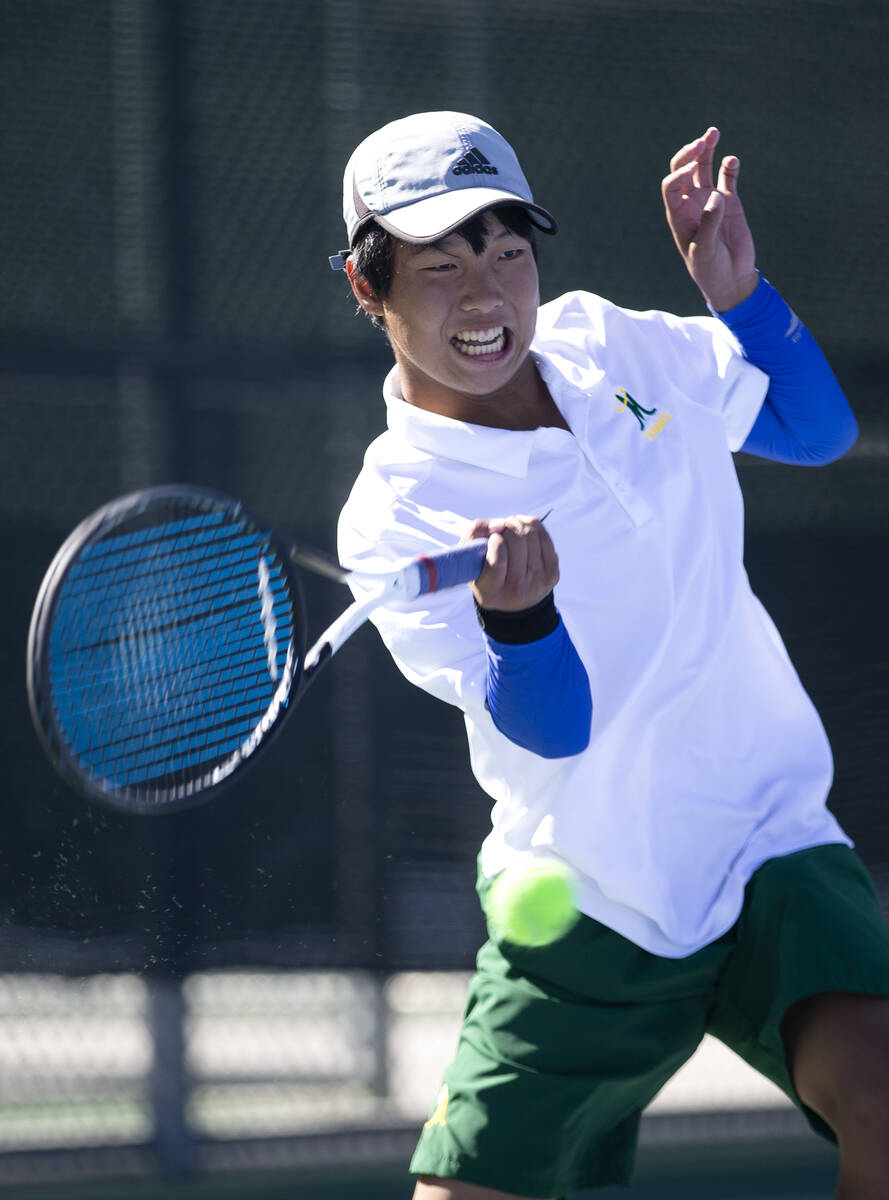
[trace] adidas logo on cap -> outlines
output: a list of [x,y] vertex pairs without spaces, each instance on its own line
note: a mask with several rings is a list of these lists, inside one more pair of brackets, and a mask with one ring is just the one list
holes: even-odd
[[474,148],[470,148],[452,167],[453,175],[490,174],[499,174],[498,170],[481,152]]

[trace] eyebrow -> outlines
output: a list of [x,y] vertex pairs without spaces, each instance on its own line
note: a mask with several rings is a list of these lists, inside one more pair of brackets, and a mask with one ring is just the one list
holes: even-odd
[[[435,251],[443,253],[450,253],[444,243],[452,239],[457,239],[466,246],[470,244],[456,231],[437,241],[426,243],[406,243],[412,256],[416,256],[426,251]],[[509,230],[505,228],[486,240],[486,244],[516,236]]]
[[409,253],[413,256],[417,256],[425,252],[434,251],[448,253],[443,243],[454,235],[449,235],[439,241],[423,243],[406,243]]

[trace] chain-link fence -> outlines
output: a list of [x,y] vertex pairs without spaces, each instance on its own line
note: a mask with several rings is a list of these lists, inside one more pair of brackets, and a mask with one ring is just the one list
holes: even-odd
[[[463,972],[397,973],[383,977],[356,971],[219,971],[196,974],[181,981],[147,979],[131,973],[74,979],[53,975],[0,975],[0,1149],[3,1184],[96,1172],[99,1165],[119,1176],[147,1173],[158,1161],[175,1174],[248,1165],[308,1166],[408,1154],[413,1136],[439,1089],[441,1069],[453,1051],[468,975]],[[802,1135],[804,1124],[785,1096],[711,1037],[652,1104],[642,1137],[650,1145],[679,1136],[696,1140],[725,1131],[760,1139]]]
[[[0,512],[5,583],[0,638],[4,819],[0,859],[0,1058],[4,1075],[0,1143],[8,1163],[53,1147],[131,1149],[157,1141],[169,1161],[189,1152],[187,1133],[221,1148],[259,1138],[403,1127],[435,1099],[391,1065],[423,1025],[399,1014],[412,973],[467,971],[482,933],[473,891],[474,857],[488,823],[488,804],[469,774],[460,716],[406,686],[369,630],[361,632],[263,763],[211,806],[146,822],[84,807],[49,771],[28,723],[22,678],[27,621],[40,578],[61,537],[92,508],[131,488],[176,480],[217,486],[318,545],[332,547],[336,513],[384,414],[378,393],[388,353],[326,265],[341,243],[340,176],[349,151],[371,129],[406,112],[450,108],[479,113],[515,143],[537,198],[558,216],[562,232],[540,249],[543,296],[585,286],[627,306],[702,311],[664,227],[657,188],[671,151],[712,122],[743,161],[742,188],[763,268],[815,332],[852,400],[863,435],[846,460],[820,471],[738,461],[748,509],[747,567],[821,713],[834,746],[838,774],[832,802],[881,886],[889,888],[889,826],[883,817],[889,651],[886,622],[889,429],[885,412],[888,229],[882,217],[887,120],[884,52],[889,16],[880,0],[757,0],[735,7],[704,0],[388,0],[372,6],[353,0],[0,0]],[[309,580],[310,617],[320,630],[341,598]]]

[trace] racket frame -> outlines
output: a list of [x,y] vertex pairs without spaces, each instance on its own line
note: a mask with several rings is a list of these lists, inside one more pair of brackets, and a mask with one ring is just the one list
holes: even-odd
[[[210,488],[188,485],[164,485],[131,493],[111,501],[84,519],[64,541],[48,568],[35,601],[27,642],[27,694],[33,722],[46,753],[69,784],[83,795],[119,812],[163,814],[198,804],[230,782],[240,767],[273,741],[294,707],[324,665],[377,608],[391,598],[409,600],[438,589],[438,566],[448,561],[446,588],[475,578],[483,567],[486,539],[480,539],[445,552],[409,561],[400,567],[378,571],[350,570],[325,554],[278,533],[236,499]],[[143,785],[104,786],[89,775],[70,750],[45,682],[49,673],[50,637],[63,583],[74,560],[89,546],[130,518],[161,502],[179,500],[213,511],[222,511],[253,526],[273,550],[284,572],[292,602],[294,629],[282,678],[263,717],[241,745],[213,768],[179,785],[150,788]],[[324,577],[366,589],[322,634],[307,653],[305,638],[307,623],[305,599],[297,563]]]
[[[213,489],[189,485],[162,485],[118,497],[86,517],[65,539],[53,559],[40,586],[32,614],[27,641],[26,690],[33,724],[46,754],[68,784],[81,795],[119,813],[162,814],[194,806],[229,784],[241,765],[275,740],[301,689],[305,655],[306,607],[301,579],[290,552],[291,545],[237,500]],[[294,639],[272,701],[254,731],[220,764],[175,789],[136,787],[105,787],[89,776],[70,751],[50,697],[45,697],[51,634],[62,585],[72,564],[86,547],[101,540],[103,535],[158,502],[183,499],[204,502],[209,510],[220,507],[260,528],[277,555],[286,576],[294,614]]]

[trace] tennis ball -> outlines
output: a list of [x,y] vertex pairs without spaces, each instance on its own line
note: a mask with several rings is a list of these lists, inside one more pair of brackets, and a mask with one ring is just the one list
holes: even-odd
[[565,934],[578,917],[572,876],[566,865],[551,859],[542,859],[531,863],[508,868],[495,877],[488,894],[486,906],[488,919],[495,934],[514,944],[529,947],[539,947],[555,941]]

